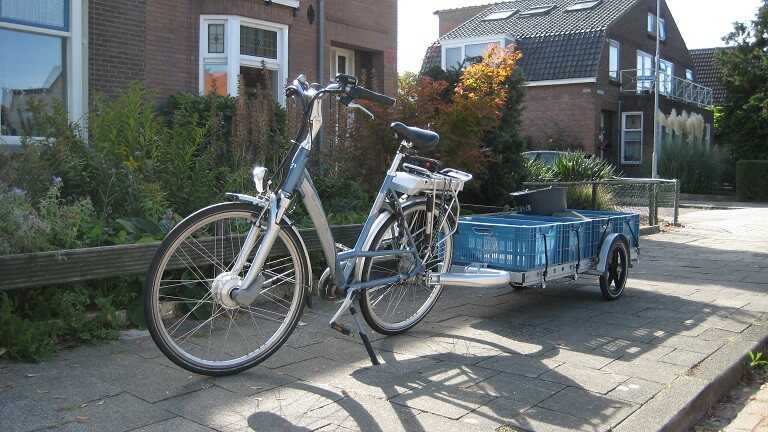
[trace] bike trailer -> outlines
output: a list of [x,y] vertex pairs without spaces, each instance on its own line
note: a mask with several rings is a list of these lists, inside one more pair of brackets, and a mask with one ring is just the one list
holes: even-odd
[[461,218],[454,239],[453,264],[457,271],[472,269],[476,271],[504,271],[509,273],[510,283],[517,286],[545,285],[546,281],[570,276],[575,277],[580,273],[603,274],[604,270],[600,262],[601,253],[611,246],[611,242],[618,238],[625,242],[630,261],[636,261],[639,253],[639,215],[629,213],[598,211],[566,210],[557,216],[545,216],[510,213],[466,216]]

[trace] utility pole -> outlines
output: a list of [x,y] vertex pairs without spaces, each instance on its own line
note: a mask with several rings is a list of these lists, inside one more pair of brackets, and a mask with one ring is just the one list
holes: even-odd
[[660,149],[661,145],[660,140],[658,115],[659,109],[660,53],[661,14],[661,0],[657,0],[656,11],[656,49],[654,67],[654,106],[653,119],[654,123],[653,138],[652,171],[652,178],[658,178]]

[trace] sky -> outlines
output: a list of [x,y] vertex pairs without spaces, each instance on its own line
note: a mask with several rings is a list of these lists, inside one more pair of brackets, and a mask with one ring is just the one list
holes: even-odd
[[[733,21],[751,21],[754,17],[762,0],[666,0],[689,49],[723,46],[722,38],[733,29]],[[499,0],[398,0],[398,68],[400,72],[411,71],[417,72],[420,68],[423,56],[428,46],[438,38],[438,18],[432,13],[436,10],[491,3]]]

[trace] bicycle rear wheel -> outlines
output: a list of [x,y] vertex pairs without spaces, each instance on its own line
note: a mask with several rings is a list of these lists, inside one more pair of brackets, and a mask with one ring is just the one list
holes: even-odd
[[[286,341],[297,324],[302,312],[306,293],[306,265],[299,240],[292,229],[283,226],[263,268],[266,283],[256,300],[248,306],[240,306],[231,299],[230,293],[246,275],[248,264],[237,274],[232,268],[251,226],[259,222],[262,209],[241,203],[226,203],[205,208],[186,218],[170,232],[155,255],[147,278],[144,295],[146,320],[153,339],[164,354],[176,364],[192,372],[214,376],[234,374],[254,366],[268,358]],[[249,264],[261,241],[259,237],[248,259]]]
[[[368,289],[360,298],[361,311],[370,327],[381,334],[392,335],[403,333],[418,324],[431,310],[442,292],[442,285],[427,283],[425,272],[401,283],[380,286]],[[428,223],[426,203],[422,201],[406,205],[403,210],[404,218],[410,229],[419,254],[419,260],[424,263],[427,272],[448,272],[452,258],[451,215],[446,218],[435,216],[432,221],[432,236],[428,235],[426,230]],[[410,256],[367,258],[363,263],[361,280],[366,281],[395,275],[408,269],[412,264]],[[375,251],[404,249],[407,239],[400,230],[396,215],[392,215],[375,234],[368,250]]]

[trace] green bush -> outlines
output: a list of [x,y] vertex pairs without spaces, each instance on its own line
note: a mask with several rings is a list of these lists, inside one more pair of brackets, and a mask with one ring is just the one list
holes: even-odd
[[613,178],[619,175],[615,167],[609,162],[599,158],[593,157],[582,152],[565,152],[550,166],[538,161],[527,160],[525,164],[526,176],[526,180],[533,182],[547,181],[568,182],[591,181],[605,180]]
[[567,189],[567,199],[568,207],[572,209],[593,210],[613,210],[616,206],[615,198],[608,188],[599,187],[597,197],[594,204],[592,200],[592,186],[589,185],[585,186],[572,186]]
[[[6,293],[0,293],[0,351],[5,350],[5,357],[21,360],[37,361],[50,357],[60,346],[69,346],[115,338],[119,329],[128,326],[142,326],[141,305],[140,301],[141,283],[140,278],[122,278],[54,287],[44,287]],[[118,311],[128,311],[123,315]]]
[[[539,161],[527,160],[525,164],[526,180],[532,182],[577,182],[606,180],[619,176],[616,168],[607,161],[594,157],[590,157],[582,152],[566,152],[550,166]],[[598,188],[598,194],[593,204],[592,185],[570,186],[567,192],[567,200],[569,208],[583,209],[609,210],[615,208],[615,199],[610,190],[606,188]]]
[[686,193],[710,194],[717,192],[721,185],[728,166],[731,162],[725,152],[719,147],[692,140],[684,139],[672,141],[666,139],[662,145],[659,169],[662,178],[676,179],[680,180],[680,191]]
[[62,183],[57,179],[35,206],[29,199],[26,193],[18,189],[13,189],[0,182],[0,255],[97,246],[106,242],[109,234],[105,229],[103,222],[96,213],[89,199],[65,200],[61,198]]
[[736,187],[739,199],[747,201],[768,201],[768,160],[741,160],[736,163]]

